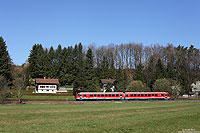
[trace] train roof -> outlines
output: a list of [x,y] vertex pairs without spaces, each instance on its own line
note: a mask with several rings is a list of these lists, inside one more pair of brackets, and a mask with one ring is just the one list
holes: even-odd
[[169,93],[167,92],[124,92],[127,93]]
[[124,93],[122,92],[79,92],[82,93],[98,93],[102,94],[115,93]]
[[[98,93],[102,94],[115,93],[124,93],[122,92],[78,92],[81,93],[89,93],[87,94],[94,93]],[[124,92],[127,93],[169,93],[167,92]]]

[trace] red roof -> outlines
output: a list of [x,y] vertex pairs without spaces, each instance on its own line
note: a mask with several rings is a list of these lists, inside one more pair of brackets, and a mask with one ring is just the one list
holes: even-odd
[[42,79],[38,78],[36,79],[35,80],[36,84],[41,83],[39,84],[44,83],[55,84],[59,84],[59,80],[57,79]]
[[101,83],[105,84],[109,83],[113,83],[117,80],[113,79],[101,79]]

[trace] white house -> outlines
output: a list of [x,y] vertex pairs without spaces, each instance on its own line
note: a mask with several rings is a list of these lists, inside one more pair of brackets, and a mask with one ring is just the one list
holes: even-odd
[[105,92],[106,92],[106,88],[108,84],[111,84],[112,86],[110,89],[114,92],[115,87],[114,84],[116,80],[114,79],[101,79],[100,82],[102,91]]
[[58,92],[58,88],[59,80],[57,79],[42,79],[38,78],[36,79],[35,80],[35,84],[36,86],[35,93],[56,93]]

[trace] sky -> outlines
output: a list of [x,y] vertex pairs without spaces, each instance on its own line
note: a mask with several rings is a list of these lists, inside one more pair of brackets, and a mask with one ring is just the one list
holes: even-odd
[[23,64],[27,60],[33,45],[40,43],[46,48],[50,48],[52,45],[55,49],[60,43],[62,47],[73,46],[81,42],[83,45],[88,46],[91,44],[95,44],[97,46],[108,45],[112,43],[117,44],[133,42],[138,43],[143,43],[144,46],[149,46],[157,43],[164,46],[168,43],[172,43],[175,46],[181,45],[186,47],[192,45],[200,49],[200,0],[0,0],[1,5],[0,8],[0,34],[4,39],[8,48],[8,51],[14,64],[19,65]]

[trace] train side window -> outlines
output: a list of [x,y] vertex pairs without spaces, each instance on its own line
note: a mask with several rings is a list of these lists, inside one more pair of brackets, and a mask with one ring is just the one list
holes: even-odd
[[136,94],[133,95],[136,97]]
[[158,94],[155,94],[155,96],[158,96]]
[[119,95],[120,94],[116,94],[117,98]]
[[119,95],[122,96],[122,94]]
[[107,97],[107,94],[104,95]]
[[109,97],[111,97],[111,94],[109,94]]
[[147,94],[144,95],[147,96]]
[[150,94],[147,95],[150,96]]
[[137,95],[140,96],[140,94]]
[[93,96],[93,94],[90,94],[90,96]]
[[113,98],[115,95],[116,94],[112,94]]
[[105,94],[101,94],[102,98],[104,95]]
[[151,95],[154,96],[154,94]]
[[133,94],[130,95],[133,96]]
[[164,96],[164,94],[161,94],[161,96]]
[[97,95],[100,96],[100,94]]
[[84,94],[84,97],[86,97],[86,94]]
[[96,97],[96,94],[94,94],[94,97]]
[[128,94],[125,95],[128,97]]
[[143,94],[140,95],[143,96]]

